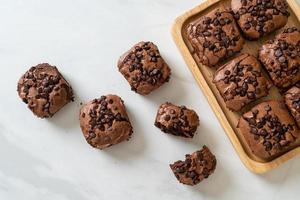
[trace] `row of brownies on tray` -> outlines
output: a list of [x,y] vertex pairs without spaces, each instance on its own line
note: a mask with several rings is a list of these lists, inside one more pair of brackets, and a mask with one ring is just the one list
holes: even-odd
[[[265,160],[269,160],[276,157],[300,144],[299,131],[297,125],[300,126],[300,87],[296,85],[300,78],[300,30],[295,27],[290,27],[285,29],[272,40],[267,41],[259,50],[258,55],[258,59],[252,55],[244,53],[232,59],[219,68],[214,75],[213,81],[225,102],[227,108],[232,111],[238,112],[246,105],[262,97],[267,96],[272,85],[262,71],[262,64],[272,80],[273,84],[284,94],[285,104],[280,101],[272,100],[261,103],[242,115],[237,125],[253,154],[259,158]],[[189,41],[193,49],[193,54],[197,63],[212,67],[219,65],[223,60],[231,57],[242,49],[245,42],[244,38],[251,40],[256,40],[286,25],[289,15],[287,3],[283,0],[257,0],[253,1],[245,0],[232,0],[231,5],[231,9],[220,7],[197,19],[188,25],[186,32]]]

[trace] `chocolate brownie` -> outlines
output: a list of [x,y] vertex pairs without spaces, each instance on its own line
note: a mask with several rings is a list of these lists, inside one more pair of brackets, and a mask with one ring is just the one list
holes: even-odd
[[190,42],[194,50],[193,52],[198,63],[199,64],[203,64],[209,66],[214,66],[221,61],[226,58],[230,57],[243,48],[244,40],[241,36],[238,28],[230,11],[223,7],[215,9],[206,15],[192,22],[188,26],[187,31],[187,35]]
[[146,95],[159,87],[169,80],[171,72],[170,68],[161,56],[159,51],[156,45],[151,42],[140,42],[128,51],[121,56],[118,63],[118,68],[122,75],[123,75],[130,85],[132,90],[142,95]]
[[290,111],[298,125],[299,128],[300,126],[300,87],[298,86],[294,86],[286,92],[285,97],[285,102]]
[[162,130],[163,132],[178,136],[189,138],[193,137],[196,131],[199,124],[199,119],[197,113],[193,110],[189,109],[184,106],[178,106],[168,102],[161,105],[158,110],[155,122],[155,126]]
[[214,79],[213,81],[219,91],[225,102],[227,107],[228,108],[233,111],[239,111],[242,107],[251,102],[268,94],[269,89],[271,86],[270,82],[265,78],[261,71],[261,66],[258,60],[254,56],[247,54],[242,54],[224,65],[215,72]]
[[272,32],[282,27],[287,23],[289,15],[288,8],[287,4],[285,0],[231,0],[231,6],[235,17],[238,23],[244,34],[248,39],[255,40]]
[[170,167],[179,182],[187,185],[191,185],[192,186],[197,184],[203,180],[209,177],[214,171],[216,167],[217,162],[215,157],[211,152],[208,147],[204,146],[201,150],[195,152],[190,155],[188,154],[184,157],[186,157],[185,161],[183,161],[179,160],[172,164],[170,164]]
[[32,67],[19,79],[17,89],[18,93],[20,97],[24,103],[28,104],[28,108],[37,116],[41,118],[47,118],[51,117],[58,111],[66,104],[73,100],[73,92],[71,87],[67,81],[63,77],[55,66],[52,66],[47,63],[43,63]]
[[300,31],[295,27],[291,27],[293,28],[288,28],[283,31],[283,33],[277,35],[275,39],[269,41],[260,48],[259,53],[259,58],[267,70],[271,78],[276,86],[282,89],[290,86],[294,84],[300,80]]
[[292,116],[290,115],[283,102],[271,100],[271,101],[264,102],[254,107],[248,112],[243,115],[240,119],[238,123],[238,127],[246,141],[253,154],[260,158],[265,160],[269,160],[276,157],[295,146],[295,145],[299,144],[299,131]]
[[99,149],[103,149],[109,147],[113,145],[129,139],[133,132],[133,129],[127,115],[125,106],[123,100],[119,97],[115,95],[108,95],[104,96],[101,96],[101,98],[92,100],[81,107],[80,112],[80,125],[84,136],[89,144],[94,147]]

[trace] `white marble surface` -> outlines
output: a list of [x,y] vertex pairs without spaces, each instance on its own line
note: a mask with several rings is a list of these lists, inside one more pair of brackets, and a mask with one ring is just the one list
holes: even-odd
[[[0,66],[1,73],[0,84],[1,88],[0,119],[0,200],[81,200],[126,199],[134,200],[181,199],[197,200],[202,199],[286,199],[299,199],[300,159],[296,158],[265,175],[255,175],[248,171],[242,164],[203,95],[186,66],[170,35],[170,29],[175,17],[199,4],[200,0],[43,0],[0,0]],[[80,103],[107,93],[114,93],[119,95],[125,100],[134,129],[133,139],[103,151],[96,150],[88,146],[82,135],[78,123],[78,114]],[[41,62],[48,62],[57,66],[72,85],[76,93],[76,101],[66,107],[49,120],[43,120],[35,118],[18,97],[16,91],[16,83],[21,74],[31,66]],[[119,55],[139,40],[150,40],[156,42],[173,71],[171,81],[147,97],[143,97],[130,91],[127,83],[117,70],[116,63]],[[177,104],[183,104],[193,108],[200,114],[201,126],[198,130],[198,135],[192,140],[179,139],[162,133],[152,125],[158,105],[166,101],[171,101]],[[189,153],[200,148],[204,144],[208,145],[218,158],[218,165],[214,174],[207,180],[194,187],[185,186],[178,183],[167,165],[176,160],[184,158],[185,153]]]

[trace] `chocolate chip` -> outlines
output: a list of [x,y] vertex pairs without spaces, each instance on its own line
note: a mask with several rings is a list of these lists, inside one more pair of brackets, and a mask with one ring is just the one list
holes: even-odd
[[267,136],[268,134],[266,130],[265,129],[261,129],[260,131],[259,129],[259,133],[258,131],[259,135],[263,136]]
[[280,63],[282,63],[286,62],[286,58],[284,56],[280,56],[282,57],[278,57],[280,58],[278,59]]
[[283,55],[281,50],[279,49],[275,51],[275,56],[277,57],[281,57]]
[[271,142],[267,141],[262,144],[266,147],[266,151],[270,151],[272,149],[272,145]]
[[257,134],[258,130],[255,128],[251,128],[250,132],[254,134]]
[[170,115],[166,115],[164,118],[165,121],[169,121],[171,119]]
[[205,36],[211,36],[211,33],[207,31],[206,31],[202,34]]

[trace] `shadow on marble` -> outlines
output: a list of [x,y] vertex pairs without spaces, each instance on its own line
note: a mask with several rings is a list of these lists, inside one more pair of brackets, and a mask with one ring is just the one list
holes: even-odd
[[[215,135],[209,133],[211,132],[209,128],[206,124],[201,124],[201,122],[200,121],[200,125],[197,130],[197,134],[192,138],[185,138],[168,134],[162,132],[162,134],[163,134],[171,140],[173,140],[180,143],[192,145],[194,147],[195,151],[198,150],[199,150],[205,145],[211,149],[213,153],[218,151],[216,150],[218,147],[216,140],[217,142],[217,138],[215,138]],[[188,152],[191,153],[193,152]]]
[[192,187],[188,186],[186,186],[190,191],[201,193],[202,196],[207,196],[219,199],[222,199],[222,197],[226,192],[229,188],[232,188],[232,178],[230,177],[228,172],[221,163],[218,162],[216,168],[215,172],[207,179],[204,180],[197,185]]
[[79,111],[81,107],[80,103],[83,101],[75,93],[74,96],[74,102],[71,102],[66,105],[60,110],[51,118],[47,119],[46,120],[53,125],[65,130],[64,132],[68,133],[71,132],[72,129],[80,127],[79,122]]
[[142,127],[141,123],[137,122],[139,121],[135,116],[132,111],[134,108],[129,107],[131,106],[126,105],[126,109],[130,120],[133,127],[133,132],[132,136],[129,141],[125,141],[101,151],[102,154],[102,152],[122,162],[134,162],[134,161],[137,157],[142,156],[143,153],[147,147],[145,138],[144,133],[145,135],[144,127]]
[[299,171],[300,167],[300,161],[297,157],[292,160],[291,160],[276,168],[266,173],[259,175],[260,174],[256,174],[257,177],[264,181],[274,185],[282,185],[284,182],[289,180],[290,179],[300,179],[300,175]]
[[[1,149],[5,149],[5,151],[0,151],[0,168],[1,182],[10,188],[21,189],[25,191],[27,187],[32,188],[29,193],[34,192],[32,191],[33,187],[37,196],[40,191],[40,194],[44,194],[46,190],[50,194],[54,194],[65,197],[66,199],[79,200],[85,200],[87,199],[84,195],[79,192],[79,188],[75,185],[66,180],[64,180],[58,177],[53,177],[45,176],[40,174],[39,169],[43,169],[45,171],[51,171],[51,166],[41,160],[36,158],[32,155],[28,153],[24,150],[13,144],[9,141],[0,133],[0,143]],[[10,131],[2,128],[1,126],[1,131],[9,132]],[[23,193],[24,197],[27,195]]]
[[186,89],[182,81],[178,80],[177,79],[175,75],[171,75],[171,77],[170,81],[146,96],[140,96],[146,101],[151,101],[159,105],[166,102],[171,102],[178,105],[181,105],[181,102],[184,102],[184,98],[187,98]]

